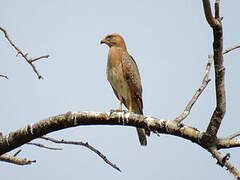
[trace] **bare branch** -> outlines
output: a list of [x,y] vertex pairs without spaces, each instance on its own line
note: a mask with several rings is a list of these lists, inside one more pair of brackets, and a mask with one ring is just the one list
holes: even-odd
[[235,133],[234,133],[231,135],[226,138],[228,139],[233,139],[239,136],[240,136],[240,131],[239,131]]
[[209,25],[212,27],[219,25],[219,21],[214,18],[212,14],[211,6],[209,0],[202,0],[203,4],[204,11],[206,19]]
[[15,156],[11,156],[6,154],[4,154],[0,156],[0,161],[2,161],[18,165],[26,165],[31,164],[36,162],[36,160],[30,160],[19,158]]
[[56,148],[47,146],[40,143],[31,142],[27,142],[29,143],[25,143],[29,145],[34,145],[39,147],[48,149],[53,150],[62,150],[62,148]]
[[34,59],[29,59],[29,62],[32,63],[38,60],[45,58],[49,58],[51,56],[49,55],[44,55],[46,56],[41,56]]
[[42,77],[38,71],[37,70],[33,63],[33,62],[41,59],[51,57],[48,55],[42,56],[32,59],[27,57],[28,55],[28,53],[23,53],[23,51],[14,44],[16,43],[13,43],[13,42],[10,38],[7,32],[4,28],[0,27],[0,30],[4,33],[5,37],[12,47],[17,51],[17,55],[20,54],[29,64],[32,68],[33,70],[37,75],[39,79],[42,79]]
[[115,113],[105,112],[67,112],[67,113],[47,118],[10,133],[6,135],[0,137],[0,155],[8,152],[32,140],[40,137],[51,132],[56,131],[67,128],[86,125],[119,125],[139,127],[146,128],[154,132],[169,134],[175,135],[189,140],[202,146],[200,140],[202,136],[203,132],[200,132],[198,129],[187,126],[184,125],[175,121],[165,120],[147,116],[131,113],[113,112]]
[[235,178],[239,179],[240,178],[240,174],[239,171],[227,160],[230,158],[230,154],[226,154],[224,157],[216,148],[209,148],[209,152],[213,155],[213,157],[217,159],[217,164],[218,164],[223,167],[225,166],[229,172],[233,174]]
[[[213,143],[205,140],[206,133],[202,132],[195,128],[187,126],[181,123],[175,121],[160,119],[148,116],[133,113],[115,112],[112,113],[108,112],[107,113],[101,112],[67,112],[67,113],[47,118],[35,123],[0,137],[0,154],[3,154],[12,150],[34,139],[41,137],[46,134],[55,131],[62,129],[79,126],[92,125],[113,125],[130,126],[144,128],[150,130],[150,131],[178,136],[197,144],[203,148],[209,150],[210,147],[217,149],[226,148],[230,148],[234,146],[239,147],[240,143],[235,140],[228,140],[221,138],[216,137],[216,141]],[[56,140],[60,143],[71,144],[84,145],[94,149],[93,147],[86,143],[72,141]],[[230,168],[227,161],[225,167]],[[103,154],[102,159],[106,158]]]
[[234,139],[224,138],[220,138],[216,141],[218,141],[217,144],[217,149],[226,149],[240,147],[240,139]]
[[237,45],[233,47],[225,50],[224,49],[223,54],[227,54],[227,53],[232,51],[238,48],[240,48],[240,45]]
[[[224,117],[226,110],[226,106],[225,85],[224,79],[225,75],[225,68],[223,65],[223,30],[222,25],[220,20],[219,20],[217,25],[212,26],[214,37],[213,47],[214,53],[214,61],[215,77],[215,81],[216,101],[217,101],[215,110],[214,111],[207,129],[206,132],[210,137],[214,137],[217,133],[221,124],[222,120]],[[218,9],[214,11],[218,11],[217,17],[218,15],[219,17],[219,1],[216,1],[215,5]]]
[[89,149],[95,153],[99,156],[108,164],[115,169],[121,172],[120,168],[118,167],[117,166],[117,165],[112,163],[112,162],[108,160],[106,156],[104,155],[98,150],[92,146],[87,142],[75,141],[68,141],[61,139],[63,140],[58,140],[50,137],[44,136],[43,136],[40,138],[47,140],[48,140],[55,143],[67,144],[78,145],[83,146]]
[[215,18],[218,19],[220,18],[220,6],[219,8],[220,4],[220,0],[216,0],[215,3]]
[[5,75],[0,74],[0,78],[1,77],[8,79],[9,78]]
[[187,105],[182,113],[177,117],[174,119],[178,122],[181,122],[189,115],[192,108],[195,103],[206,87],[210,81],[209,76],[210,71],[212,64],[213,60],[213,56],[209,55],[208,59],[208,63],[207,63],[204,75],[202,82],[200,86],[197,90],[192,98]]
[[23,150],[19,149],[16,153],[15,152],[13,156],[17,157],[16,156]]

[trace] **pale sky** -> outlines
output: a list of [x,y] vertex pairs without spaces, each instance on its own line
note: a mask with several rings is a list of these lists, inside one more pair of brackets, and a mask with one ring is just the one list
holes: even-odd
[[[0,115],[1,123],[0,131],[5,134],[47,117],[71,111],[101,111],[105,112],[118,107],[118,102],[106,78],[107,46],[100,45],[100,41],[107,33],[120,33],[125,39],[129,52],[137,62],[142,79],[143,91],[144,113],[156,117],[170,120],[175,118],[183,109],[201,83],[207,60],[207,55],[212,53],[212,31],[206,22],[203,12],[201,1],[186,0],[182,1],[127,0],[75,1],[58,1],[2,0],[0,8],[0,26],[5,28],[16,45],[33,57],[50,54],[50,58],[35,63],[36,67],[43,76],[44,80],[38,80],[31,68],[22,58],[16,56],[16,52],[6,41],[2,33],[0,37],[1,47],[0,73],[8,76],[10,80],[0,79],[1,87]],[[21,179],[32,179],[36,180],[49,179],[68,180],[81,179],[136,179],[140,180],[153,179],[189,180],[216,179],[229,179],[233,177],[222,168],[216,165],[216,160],[206,151],[194,144],[181,138],[167,135],[153,135],[149,138],[147,147],[141,147],[138,141],[135,128],[116,126],[93,126],[72,128],[49,134],[49,136],[61,139],[80,141],[86,141],[98,149],[121,168],[121,173],[116,171],[88,149],[78,146],[53,144],[45,141],[35,140],[44,144],[63,148],[63,151],[52,151],[27,145],[21,146],[22,152],[17,156],[38,161],[33,165],[21,166],[0,162],[0,179],[8,180]],[[219,136],[226,136],[239,130],[240,83],[237,74],[240,68],[240,49],[225,55],[227,104],[227,112],[219,132]],[[212,80],[193,108],[191,113],[184,123],[205,131],[215,106],[214,76],[211,72]],[[239,0],[232,1],[221,1],[221,14],[224,18],[224,48],[228,48],[240,43]],[[238,169],[240,161],[240,148],[221,151],[231,153],[231,161]],[[14,154],[17,149],[9,153]]]

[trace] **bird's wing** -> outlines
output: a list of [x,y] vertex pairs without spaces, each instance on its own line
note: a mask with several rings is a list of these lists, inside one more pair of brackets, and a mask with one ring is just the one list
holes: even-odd
[[141,80],[139,72],[137,65],[132,56],[131,56],[126,52],[124,52],[122,56],[122,66],[124,79],[127,81],[130,91],[131,91],[132,99],[137,106],[137,109],[132,109],[138,113],[143,114],[143,110],[142,93],[142,89]]

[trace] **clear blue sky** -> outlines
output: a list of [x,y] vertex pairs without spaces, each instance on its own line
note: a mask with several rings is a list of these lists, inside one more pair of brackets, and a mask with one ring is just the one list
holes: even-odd
[[[44,77],[44,80],[38,80],[31,67],[19,57],[15,57],[16,53],[5,40],[3,34],[0,35],[1,49],[0,73],[8,76],[9,80],[1,79],[0,108],[1,131],[5,134],[47,117],[70,111],[108,111],[118,106],[118,102],[111,88],[106,79],[106,64],[108,48],[99,43],[106,33],[119,33],[124,36],[129,52],[137,61],[142,79],[143,86],[144,114],[166,119],[173,119],[183,110],[186,104],[200,84],[207,61],[207,55],[212,53],[212,32],[204,17],[201,1],[186,0],[182,1],[126,0],[118,1],[112,0],[90,1],[57,1],[3,0],[0,9],[0,26],[4,26],[15,43],[32,57],[50,54],[51,58],[35,63],[37,68]],[[64,151],[51,151],[27,145],[21,147],[22,151],[19,156],[37,160],[36,164],[23,167],[1,162],[0,167],[0,179],[8,180],[17,179],[32,179],[36,180],[49,179],[63,180],[68,179],[136,179],[140,180],[151,179],[193,179],[197,180],[208,179],[230,179],[232,175],[216,165],[216,160],[212,158],[210,154],[196,145],[183,139],[167,135],[151,136],[147,147],[140,147],[134,128],[103,126],[95,127],[80,127],[63,130],[49,135],[57,138],[69,140],[86,141],[98,149],[123,170],[121,174],[106,164],[96,155],[84,147],[78,147],[69,145],[63,146]],[[237,50],[225,56],[227,104],[227,112],[219,133],[224,136],[239,130],[240,84],[238,74],[240,66],[240,51]],[[239,7],[240,1],[221,1],[221,13],[224,18],[224,49],[240,43]],[[189,117],[185,120],[185,124],[197,127],[201,130],[205,130],[215,105],[214,81],[211,82],[195,105]],[[229,151],[232,155],[230,160],[240,169],[239,162],[240,148]],[[42,141],[40,141],[53,146],[60,146]]]

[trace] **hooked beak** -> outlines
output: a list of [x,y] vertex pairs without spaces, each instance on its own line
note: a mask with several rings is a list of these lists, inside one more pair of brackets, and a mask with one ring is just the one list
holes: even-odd
[[100,41],[100,44],[106,44],[107,41],[104,39]]

